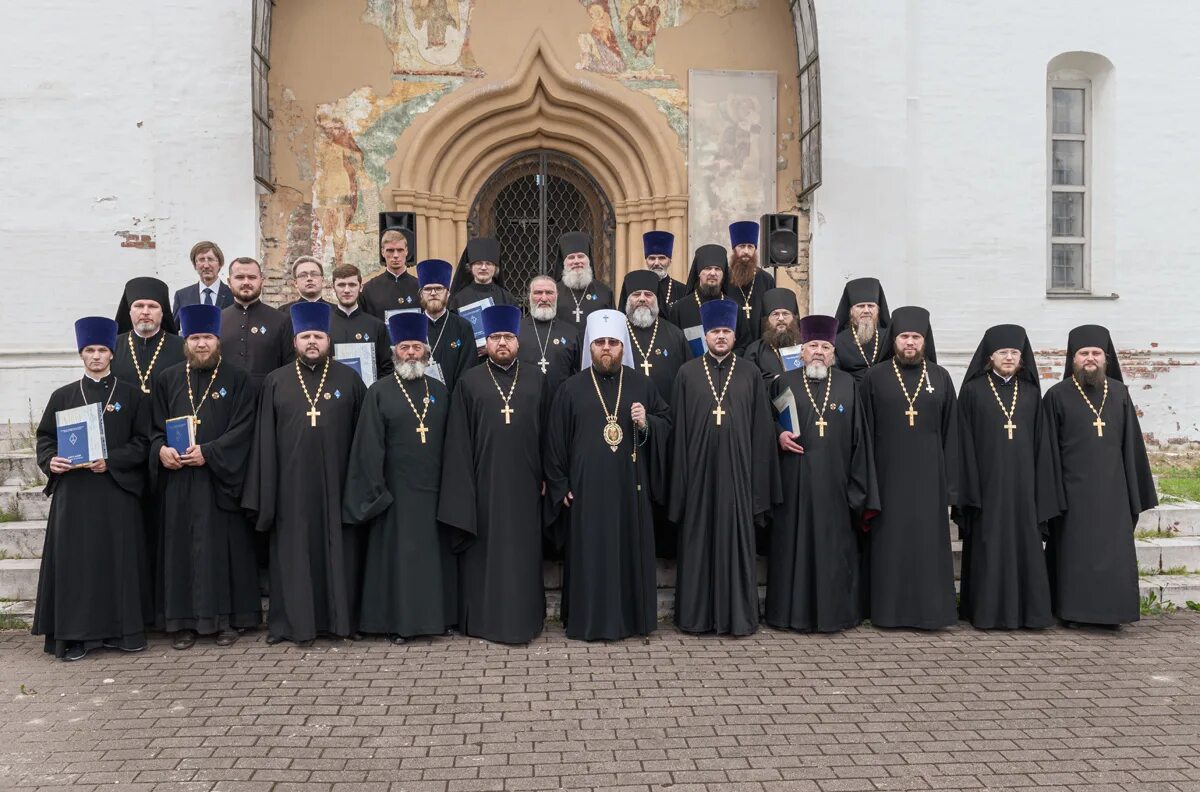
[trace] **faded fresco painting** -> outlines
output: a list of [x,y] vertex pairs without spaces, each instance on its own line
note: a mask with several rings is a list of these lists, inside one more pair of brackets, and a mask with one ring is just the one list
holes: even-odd
[[727,226],[733,219],[756,219],[762,214],[774,211],[776,194],[776,154],[777,76],[775,72],[690,70],[689,75],[689,249],[708,243],[729,244]]
[[476,0],[368,0],[362,20],[381,28],[393,56],[393,74],[431,74],[483,76],[474,60],[469,47],[470,19]]

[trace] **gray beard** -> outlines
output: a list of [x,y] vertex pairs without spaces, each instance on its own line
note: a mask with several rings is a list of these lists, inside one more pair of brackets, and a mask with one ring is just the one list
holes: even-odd
[[592,268],[589,266],[579,270],[565,270],[562,277],[562,283],[569,288],[578,291],[586,288],[592,283],[593,277]]
[[409,381],[413,381],[419,379],[424,376],[426,366],[424,362],[418,361],[395,362],[395,364],[395,370],[397,374],[402,380]]
[[854,324],[854,329],[860,343],[871,341],[874,337],[876,330],[876,324],[870,320],[864,320]]
[[651,327],[658,317],[658,313],[657,307],[640,306],[632,309],[628,314],[628,320],[632,326],[643,329]]
[[1100,367],[1093,370],[1082,369],[1076,373],[1080,381],[1083,385],[1094,387],[1102,387],[1106,377],[1106,371]]
[[532,318],[538,321],[549,321],[555,318],[556,314],[556,306],[532,306],[530,309],[530,314]]
[[135,325],[135,332],[142,337],[150,337],[157,333],[160,326],[153,323],[140,323]]
[[814,380],[824,380],[828,374],[828,368],[825,364],[813,362],[805,365],[805,376]]
[[664,266],[660,268],[649,267],[650,271],[656,274],[660,280],[666,279],[668,276],[668,266]]

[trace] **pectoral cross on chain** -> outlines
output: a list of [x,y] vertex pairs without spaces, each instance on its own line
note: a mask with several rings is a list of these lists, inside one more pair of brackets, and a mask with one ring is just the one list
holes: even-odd
[[316,410],[315,406],[312,406],[306,414],[310,419],[310,427],[317,427],[317,417],[321,414],[320,411]]
[[904,413],[908,418],[908,425],[911,427],[915,426],[914,418],[919,414],[919,411],[915,410],[911,405],[908,410]]
[[546,373],[549,365],[549,361],[543,356],[537,363],[542,373]]
[[506,426],[511,424],[511,414],[515,411],[506,403],[504,407],[502,408],[501,413],[504,414]]
[[720,426],[722,422],[722,418],[725,413],[721,405],[718,401],[717,407],[712,412],[713,415],[716,416],[716,425]]
[[577,302],[575,309],[573,310],[574,318],[574,322],[579,323],[582,317],[582,312],[581,307]]
[[822,417],[824,416],[819,416],[815,423],[819,431],[819,437],[825,437],[825,428],[829,423]]
[[1097,415],[1096,420],[1092,424],[1096,429],[1098,437],[1103,437],[1103,427],[1106,426],[1106,422],[1101,419],[1099,415]]
[[654,366],[650,362],[648,357],[649,356],[645,357],[641,366],[645,374],[648,378],[650,375],[650,369]]
[[1007,431],[1007,439],[1012,441],[1013,437],[1013,431],[1017,426],[1012,422],[1010,418],[1004,427]]
[[742,309],[744,312],[747,320],[749,320],[751,316],[752,308],[751,304],[748,302],[743,305]]
[[420,435],[420,439],[422,444],[426,444],[427,440],[426,436],[429,429],[421,422],[415,430]]

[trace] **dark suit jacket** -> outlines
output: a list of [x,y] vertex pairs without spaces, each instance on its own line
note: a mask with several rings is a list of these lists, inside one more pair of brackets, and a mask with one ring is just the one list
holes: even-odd
[[[179,311],[182,307],[201,303],[199,282],[195,282],[190,285],[177,290],[174,297],[172,312],[178,321]],[[215,305],[219,308],[223,309],[233,304],[232,291],[225,282],[218,279],[215,300]]]

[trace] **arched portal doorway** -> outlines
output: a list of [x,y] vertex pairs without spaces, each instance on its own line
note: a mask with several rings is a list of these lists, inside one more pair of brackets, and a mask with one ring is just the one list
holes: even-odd
[[488,179],[475,197],[468,218],[468,230],[471,236],[493,236],[500,244],[505,286],[525,305],[529,282],[535,275],[555,273],[557,242],[560,236],[570,231],[583,231],[592,237],[592,261],[595,277],[611,286],[613,282],[615,251],[615,217],[611,203],[598,183],[574,157],[554,151],[536,150],[519,154],[504,162]]

